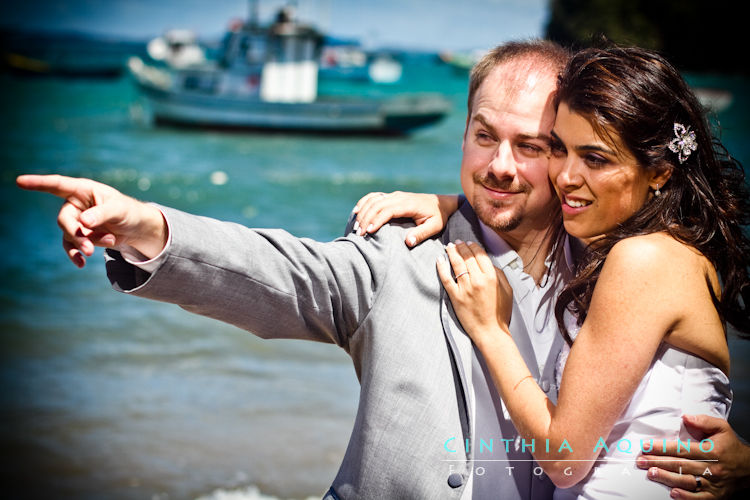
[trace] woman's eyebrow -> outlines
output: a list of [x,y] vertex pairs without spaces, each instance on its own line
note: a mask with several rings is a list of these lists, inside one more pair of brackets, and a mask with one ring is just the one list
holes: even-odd
[[[591,145],[577,145],[572,148],[577,151],[582,152],[594,151],[604,153],[610,155],[617,156],[616,152],[606,147],[596,144]],[[553,129],[551,132],[553,138],[557,141],[564,144],[563,142],[555,132]]]

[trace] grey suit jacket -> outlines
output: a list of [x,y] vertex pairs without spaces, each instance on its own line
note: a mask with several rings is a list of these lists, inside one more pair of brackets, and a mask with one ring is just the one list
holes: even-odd
[[[257,230],[163,208],[170,226],[172,241],[168,256],[151,275],[126,263],[118,252],[107,251],[107,272],[115,290],[177,304],[192,312],[228,322],[264,338],[297,338],[338,344],[351,356],[362,388],[358,409],[346,455],[326,499],[457,499],[471,495],[473,457],[472,344],[458,322],[436,273],[436,258],[444,254],[444,244],[457,239],[481,241],[477,220],[469,205],[465,202],[442,234],[410,250],[403,244],[407,223],[392,223],[382,228],[374,237],[363,238],[352,234],[327,243],[294,237],[281,230]],[[509,454],[496,445],[492,459],[513,459],[497,498],[551,498],[552,483],[533,475],[531,455],[511,448]],[[533,373],[537,371],[528,339],[518,343]],[[514,439],[516,433],[509,420],[504,427],[512,435],[495,437]],[[551,383],[554,378],[550,368],[541,378]]]

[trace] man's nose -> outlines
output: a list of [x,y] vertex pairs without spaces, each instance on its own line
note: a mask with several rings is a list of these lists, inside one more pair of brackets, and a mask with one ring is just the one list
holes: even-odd
[[490,161],[489,168],[498,178],[509,177],[516,177],[516,164],[511,145],[506,141],[500,142],[493,156]]

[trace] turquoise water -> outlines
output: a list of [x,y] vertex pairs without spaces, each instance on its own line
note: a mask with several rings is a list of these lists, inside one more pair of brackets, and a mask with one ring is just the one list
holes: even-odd
[[[257,227],[282,227],[296,235],[325,240],[339,236],[350,208],[361,195],[374,190],[457,192],[465,102],[465,77],[422,59],[408,68],[405,85],[380,91],[439,90],[454,101],[454,111],[444,122],[405,138],[355,138],[229,133],[151,127],[138,96],[127,79],[111,81],[0,78],[3,119],[0,147],[1,242],[0,333],[2,340],[0,371],[0,445],[5,456],[4,485],[24,496],[53,496],[59,498],[217,498],[219,490],[237,490],[242,498],[259,498],[258,491],[284,499],[320,495],[332,480],[348,440],[359,390],[349,359],[335,347],[289,341],[263,341],[227,325],[186,313],[177,307],[130,297],[110,291],[99,252],[82,271],[71,266],[62,251],[55,216],[60,203],[51,196],[22,192],[12,182],[19,173],[55,173],[96,178],[138,198]],[[750,131],[748,81],[694,76],[697,85],[728,88],[734,93],[730,107],[719,116],[727,146],[748,165],[750,153],[744,139]],[[745,362],[750,344],[732,340],[733,382],[736,398],[731,420],[744,436],[750,436],[750,373]]]

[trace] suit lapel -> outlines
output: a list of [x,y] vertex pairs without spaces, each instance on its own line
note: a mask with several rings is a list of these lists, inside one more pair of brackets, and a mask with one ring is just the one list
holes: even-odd
[[[462,420],[462,430],[465,439],[471,439],[471,424],[474,420],[473,410],[474,406],[471,374],[473,347],[471,340],[460,325],[452,306],[448,295],[443,288],[441,294],[441,319],[445,337],[454,365],[454,374],[459,385],[456,389],[459,403],[459,410]],[[477,242],[481,241],[481,234],[475,214],[468,203],[464,202],[450,219],[441,239],[443,246],[458,239]]]
[[457,320],[448,296],[443,289],[441,295],[441,319],[446,342],[449,348],[456,384],[456,392],[459,413],[461,420],[462,433],[464,440],[471,442],[472,434],[472,423],[474,419],[473,410],[474,406],[473,399],[473,389],[471,384],[472,344],[470,339],[461,328]]

